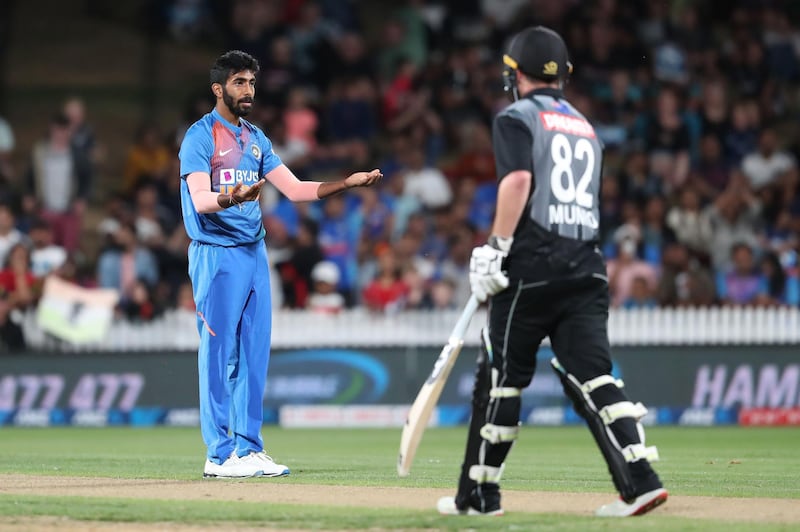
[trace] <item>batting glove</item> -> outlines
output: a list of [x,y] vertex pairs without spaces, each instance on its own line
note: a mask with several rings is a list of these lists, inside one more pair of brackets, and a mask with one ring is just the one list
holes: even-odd
[[487,244],[473,249],[470,261],[470,270],[469,279],[472,292],[480,302],[484,302],[489,297],[507,288],[510,280],[502,270],[502,263],[507,255],[507,252]]

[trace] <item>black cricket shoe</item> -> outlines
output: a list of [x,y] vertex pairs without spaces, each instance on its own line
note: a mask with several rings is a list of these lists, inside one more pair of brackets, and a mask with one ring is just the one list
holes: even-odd
[[463,503],[455,497],[442,497],[437,504],[437,509],[440,514],[445,515],[493,516],[501,516],[505,514],[499,503],[501,498],[498,484],[490,483],[485,483],[479,485],[473,489],[468,498]]

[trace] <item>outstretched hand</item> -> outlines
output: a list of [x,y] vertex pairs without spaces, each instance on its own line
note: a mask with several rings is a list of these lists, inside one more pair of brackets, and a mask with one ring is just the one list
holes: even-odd
[[384,176],[379,169],[374,169],[368,172],[356,172],[352,174],[345,179],[345,183],[348,188],[366,186],[371,186],[380,180]]
[[240,182],[235,185],[230,194],[234,203],[240,203],[248,201],[253,201],[259,198],[260,191],[266,180],[262,179],[251,186],[245,185]]

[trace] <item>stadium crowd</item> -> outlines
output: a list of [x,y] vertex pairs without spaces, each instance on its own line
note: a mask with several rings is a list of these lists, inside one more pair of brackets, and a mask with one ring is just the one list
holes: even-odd
[[[607,151],[602,192],[602,251],[607,257],[612,304],[619,307],[730,305],[798,305],[800,298],[797,256],[800,221],[797,126],[800,79],[800,7],[789,1],[711,0],[560,0],[408,0],[382,12],[377,27],[367,26],[356,2],[325,0],[174,0],[163,13],[174,39],[202,39],[214,33],[225,49],[243,49],[261,61],[255,111],[247,118],[264,129],[282,160],[302,179],[340,177],[353,168],[380,167],[385,177],[381,187],[333,197],[320,204],[293,204],[270,187],[261,196],[273,275],[274,306],[332,312],[359,305],[381,312],[458,307],[469,297],[468,264],[471,248],[485,240],[493,215],[496,181],[491,142],[491,119],[508,101],[502,90],[500,56],[510,34],[531,24],[548,25],[564,34],[576,69],[565,89],[569,99],[591,120]],[[90,194],[98,151],[84,101],[73,97],[49,123],[47,136],[32,148],[27,168],[12,168],[13,124],[0,120],[0,337],[13,337],[13,311],[34,304],[42,277],[54,273],[84,286],[114,287],[122,293],[118,314],[133,320],[150,320],[169,307],[193,308],[186,263],[187,239],[180,218],[177,148],[187,125],[212,108],[210,93],[189,98],[181,124],[145,123],[130,144],[120,185],[101,206]],[[105,212],[99,225],[87,227],[85,213],[92,203]],[[88,256],[82,244],[90,233],[103,240],[97,256]]]

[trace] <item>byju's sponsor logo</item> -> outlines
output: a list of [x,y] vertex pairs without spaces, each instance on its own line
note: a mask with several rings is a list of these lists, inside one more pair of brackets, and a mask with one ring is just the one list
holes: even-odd
[[343,350],[310,350],[284,353],[271,358],[265,397],[268,402],[283,404],[366,404],[378,402],[385,395],[389,382],[389,374],[387,368],[376,358],[366,353]]
[[259,180],[259,172],[252,170],[242,170],[231,168],[224,168],[219,170],[219,192],[222,193],[227,194],[231,193],[236,183],[242,183],[249,186],[253,184]]

